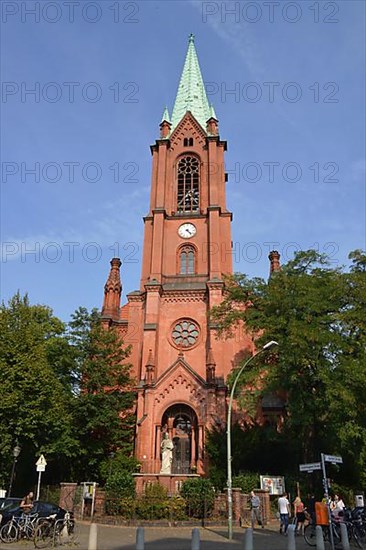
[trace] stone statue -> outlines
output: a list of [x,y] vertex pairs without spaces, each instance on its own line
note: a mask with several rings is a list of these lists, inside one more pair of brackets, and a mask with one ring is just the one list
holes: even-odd
[[161,467],[160,474],[171,474],[173,455],[174,443],[169,437],[168,433],[165,433],[161,443],[162,464]]

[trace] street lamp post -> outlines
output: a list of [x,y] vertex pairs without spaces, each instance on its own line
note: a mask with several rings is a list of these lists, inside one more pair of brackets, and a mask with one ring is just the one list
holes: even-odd
[[18,442],[16,440],[16,444],[13,450],[13,460],[11,476],[9,486],[8,493],[8,497],[11,497],[12,487],[15,474],[16,463],[21,451],[21,448]]
[[277,342],[272,340],[263,346],[264,347],[251,356],[242,366],[237,373],[230,392],[230,396],[228,408],[227,423],[227,490],[228,512],[228,536],[230,541],[232,539],[233,531],[233,513],[232,490],[232,465],[231,442],[231,418],[234,395],[237,383],[242,373],[249,363],[260,354],[268,350],[274,346],[278,346]]

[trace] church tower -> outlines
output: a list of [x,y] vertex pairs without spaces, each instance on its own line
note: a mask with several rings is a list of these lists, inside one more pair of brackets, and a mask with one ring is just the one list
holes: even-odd
[[208,103],[194,42],[191,34],[171,118],[166,107],[160,125],[160,135],[152,147],[152,175],[149,213],[144,217],[144,246],[140,290],[129,293],[127,302],[116,315],[116,300],[121,293],[118,259],[113,259],[111,272],[105,288],[105,299],[102,315],[106,324],[116,324],[122,332],[125,343],[132,345],[131,361],[134,375],[138,382],[135,454],[142,466],[142,475],[159,474],[161,467],[161,442],[166,433],[174,444],[171,478],[180,479],[196,473],[204,475],[207,470],[205,447],[206,430],[214,426],[224,426],[226,421],[226,378],[245,350],[253,351],[253,341],[238,331],[232,339],[218,339],[209,314],[211,308],[222,301],[224,288],[223,275],[232,273],[231,228],[232,215],[226,207],[226,182],[224,159],[227,143],[220,138],[218,122],[213,106]]

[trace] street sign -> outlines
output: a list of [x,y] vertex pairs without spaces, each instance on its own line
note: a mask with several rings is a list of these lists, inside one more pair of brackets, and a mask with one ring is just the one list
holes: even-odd
[[36,463],[36,470],[38,473],[38,480],[37,489],[36,500],[39,500],[40,493],[41,477],[42,472],[44,472],[46,468],[47,464],[47,462],[43,454],[42,453]]
[[342,464],[343,462],[343,460],[341,456],[328,455],[324,454],[324,461],[333,463],[334,464]]
[[37,462],[36,461],[36,466],[42,466],[46,467],[47,466],[47,462],[43,454],[41,454]]
[[320,462],[316,462],[314,463],[300,464],[299,466],[299,470],[302,472],[311,472],[317,470],[321,470],[321,466]]

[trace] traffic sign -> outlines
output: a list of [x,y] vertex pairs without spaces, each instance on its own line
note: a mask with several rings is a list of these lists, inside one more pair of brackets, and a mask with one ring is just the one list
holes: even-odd
[[44,472],[47,465],[47,462],[43,454],[42,453],[36,463],[36,470],[39,472]]
[[310,472],[321,469],[321,465],[320,462],[316,462],[314,463],[300,464],[299,467],[300,471],[303,472]]
[[343,462],[343,460],[341,456],[337,456],[324,454],[324,461],[333,463],[334,464],[342,464]]
[[38,500],[40,495],[41,475],[45,470],[47,465],[47,461],[42,453],[36,463],[36,470],[38,473],[38,480],[37,489],[36,500]]

